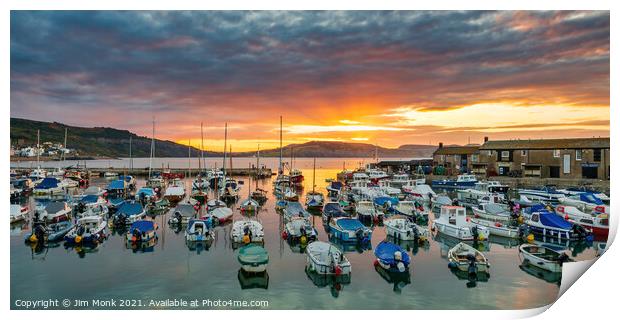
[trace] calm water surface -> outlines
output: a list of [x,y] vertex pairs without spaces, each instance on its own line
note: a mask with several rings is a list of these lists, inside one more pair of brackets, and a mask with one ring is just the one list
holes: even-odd
[[[355,248],[347,248],[346,254],[352,264],[352,276],[350,284],[334,284],[327,278],[311,278],[305,271],[305,255],[279,237],[283,228],[281,216],[275,212],[271,179],[258,180],[259,187],[270,191],[268,200],[258,215],[265,228],[265,246],[270,256],[266,276],[249,277],[242,274],[229,238],[231,224],[216,227],[216,240],[206,250],[192,250],[185,244],[183,231],[175,230],[166,225],[168,214],[155,217],[159,225],[157,244],[147,250],[134,250],[127,247],[123,235],[114,234],[95,249],[80,252],[62,245],[36,250],[25,244],[23,240],[29,229],[28,224],[11,226],[11,299],[123,299],[237,299],[269,301],[269,308],[279,309],[517,309],[538,307],[555,301],[559,287],[559,276],[521,268],[518,253],[518,242],[514,240],[492,239],[483,249],[491,264],[490,279],[473,283],[454,274],[448,269],[447,250],[458,241],[441,238],[431,239],[429,245],[422,247],[406,243],[401,244],[412,254],[412,266],[407,277],[400,279],[385,278],[375,270],[373,264],[374,256],[372,250],[360,251]],[[342,166],[343,159],[317,159],[316,188],[324,193],[325,178],[334,178]],[[296,160],[296,166],[304,169],[306,192],[312,188],[312,159]],[[571,248],[572,255],[580,260],[592,258],[596,252],[590,247],[583,245]],[[373,249],[385,236],[384,227],[374,227],[372,241]],[[313,218],[322,241],[327,241],[327,234],[321,223],[320,215]],[[241,192],[242,199],[246,197],[248,184],[255,188],[255,182],[242,177],[245,183]],[[355,167],[362,159],[345,159],[349,168]],[[105,179],[93,179],[92,184],[107,185]],[[249,159],[238,159],[239,163],[247,164]],[[235,208],[235,218],[241,218],[240,213]],[[139,180],[138,187],[144,185],[144,180]],[[268,160],[273,167],[277,160]]]

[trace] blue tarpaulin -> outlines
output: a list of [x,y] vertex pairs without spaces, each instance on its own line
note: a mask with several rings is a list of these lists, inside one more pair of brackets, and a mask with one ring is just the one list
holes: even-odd
[[125,182],[122,180],[117,180],[110,182],[107,188],[109,190],[121,190],[125,189]]
[[580,200],[588,203],[600,205],[604,205],[603,201],[597,197],[592,193],[585,192],[580,194]]
[[144,188],[140,188],[138,192],[136,193],[136,197],[141,197],[141,194],[144,194],[144,196],[149,197],[151,197],[155,195],[155,193],[153,189],[152,188],[142,187]]
[[344,218],[342,219],[338,219],[336,222],[339,227],[344,230],[348,230],[355,231],[359,229],[364,228],[364,226],[358,219],[348,218]]
[[398,264],[394,256],[394,252],[401,252],[401,261],[407,266],[410,262],[410,258],[406,251],[399,246],[389,242],[381,241],[383,242],[379,243],[375,249],[375,256],[385,264],[394,265]]
[[45,178],[34,188],[37,189],[49,189],[58,187],[58,183],[59,183],[58,179],[54,178]]
[[142,220],[132,223],[132,224],[129,231],[132,234],[134,230],[138,230],[140,232],[147,232],[151,231],[155,229],[155,225],[153,221],[147,220]]
[[324,215],[329,216],[336,217],[345,215],[345,214],[339,203],[328,203],[324,206],[323,213]]
[[299,216],[307,217],[310,215],[302,206],[299,202],[288,202],[286,206],[285,213],[288,217]]
[[389,197],[378,197],[373,200],[375,204],[380,206],[384,206],[384,204],[388,202],[392,205],[397,205],[398,203],[398,199],[393,198]]
[[565,230],[569,230],[572,228],[572,224],[561,217],[553,213],[541,212],[539,213],[540,219],[540,223],[544,225],[544,226],[565,229]]
[[96,203],[99,199],[100,198],[96,195],[86,195],[79,201],[82,203],[88,204],[92,203]]
[[139,214],[143,212],[143,208],[141,204],[136,202],[125,202],[119,206],[117,211],[116,214],[119,215],[123,215],[130,216]]

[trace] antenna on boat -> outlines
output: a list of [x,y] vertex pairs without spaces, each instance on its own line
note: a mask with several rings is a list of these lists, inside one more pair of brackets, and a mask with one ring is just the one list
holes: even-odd
[[206,172],[206,166],[204,162],[204,139],[203,128],[203,124],[201,121],[201,158],[199,162],[200,165],[200,162],[203,162],[201,167],[205,169]]
[[191,177],[191,139],[188,139],[188,176],[187,176],[188,178]]
[[282,145],[282,116],[280,116],[280,147],[279,166],[279,172],[278,172],[280,175],[283,174],[282,156],[283,156]]
[[315,191],[315,183],[316,171],[315,173],[316,169],[316,156],[313,160],[313,181],[312,192],[314,195]]
[[[223,163],[223,176],[224,184],[225,186],[226,170],[226,159],[227,153],[226,155],[227,149],[227,123],[225,123],[225,131],[224,144]],[[219,189],[220,189],[218,185],[218,197],[219,195]]]
[[65,127],[65,132],[63,148],[62,153],[62,160],[64,161],[66,160],[65,151],[67,149],[66,144],[67,146],[67,127]]

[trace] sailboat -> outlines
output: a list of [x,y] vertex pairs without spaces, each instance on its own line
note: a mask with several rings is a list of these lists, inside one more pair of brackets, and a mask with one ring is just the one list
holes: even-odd
[[37,146],[35,151],[37,158],[37,168],[34,170],[29,174],[29,178],[35,181],[43,179],[47,176],[47,171],[43,169],[41,169],[40,164],[40,130],[37,130]]
[[202,164],[204,160],[204,141],[203,128],[203,124],[201,121],[201,155],[199,161],[199,172],[195,179],[193,180],[192,185],[191,198],[199,202],[201,205],[206,203],[208,199],[207,190],[209,184],[204,175],[202,167]]
[[257,150],[256,174],[255,179],[255,189],[251,194],[251,198],[258,202],[260,204],[264,204],[265,201],[266,203],[267,198],[266,191],[258,187],[258,183],[259,177],[263,176],[262,170],[260,168],[260,145],[259,143]]
[[[252,199],[252,194],[250,186],[251,186],[251,184],[248,180],[248,197],[247,199],[243,201],[240,208],[242,212],[252,213],[253,212],[257,212],[259,207],[259,203],[256,200]],[[249,181],[250,180],[250,176],[248,176]]]
[[315,191],[315,186],[316,186],[315,182],[316,176],[316,158],[314,158],[313,161],[313,180],[312,191],[307,193],[306,196],[306,205],[309,210],[320,210],[324,204],[324,197],[322,193]]
[[[219,195],[219,198],[224,201],[234,201],[238,198],[236,181],[232,180],[233,179],[227,177],[226,167],[227,149],[227,122],[225,125],[225,137],[223,167],[223,177],[219,183],[219,188],[221,191]],[[232,160],[231,165],[232,167]]]
[[153,189],[157,193],[161,192],[165,185],[164,179],[160,176],[153,176],[152,168],[152,164],[155,150],[155,121],[153,117],[151,146],[149,164],[149,177],[146,183],[146,186]]
[[304,177],[302,171],[299,169],[294,168],[294,155],[293,148],[291,145],[290,149],[291,153],[291,159],[289,175],[289,180],[291,185],[297,187],[302,187],[303,185]]
[[288,175],[284,175],[284,171],[282,158],[283,154],[282,139],[282,116],[280,116],[280,147],[279,162],[278,175],[274,182],[274,192],[283,195],[285,191],[286,187],[290,186],[290,179]]
[[225,139],[224,150],[223,173],[221,180],[216,178],[216,189],[215,187],[216,194],[215,198],[208,201],[207,204],[207,208],[210,215],[219,223],[223,223],[228,220],[232,219],[233,213],[231,209],[227,207],[225,203],[219,199],[221,195],[222,188],[219,186],[222,184],[222,180],[225,179],[226,161],[226,154],[227,132],[227,122],[225,125]]

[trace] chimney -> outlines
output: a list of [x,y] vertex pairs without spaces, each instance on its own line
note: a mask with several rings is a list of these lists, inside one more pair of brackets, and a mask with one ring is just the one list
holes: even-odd
[[439,148],[443,148],[443,143],[441,142],[439,142]]
[[488,143],[488,138],[489,140],[488,136],[485,136],[484,139],[485,144],[487,141]]

